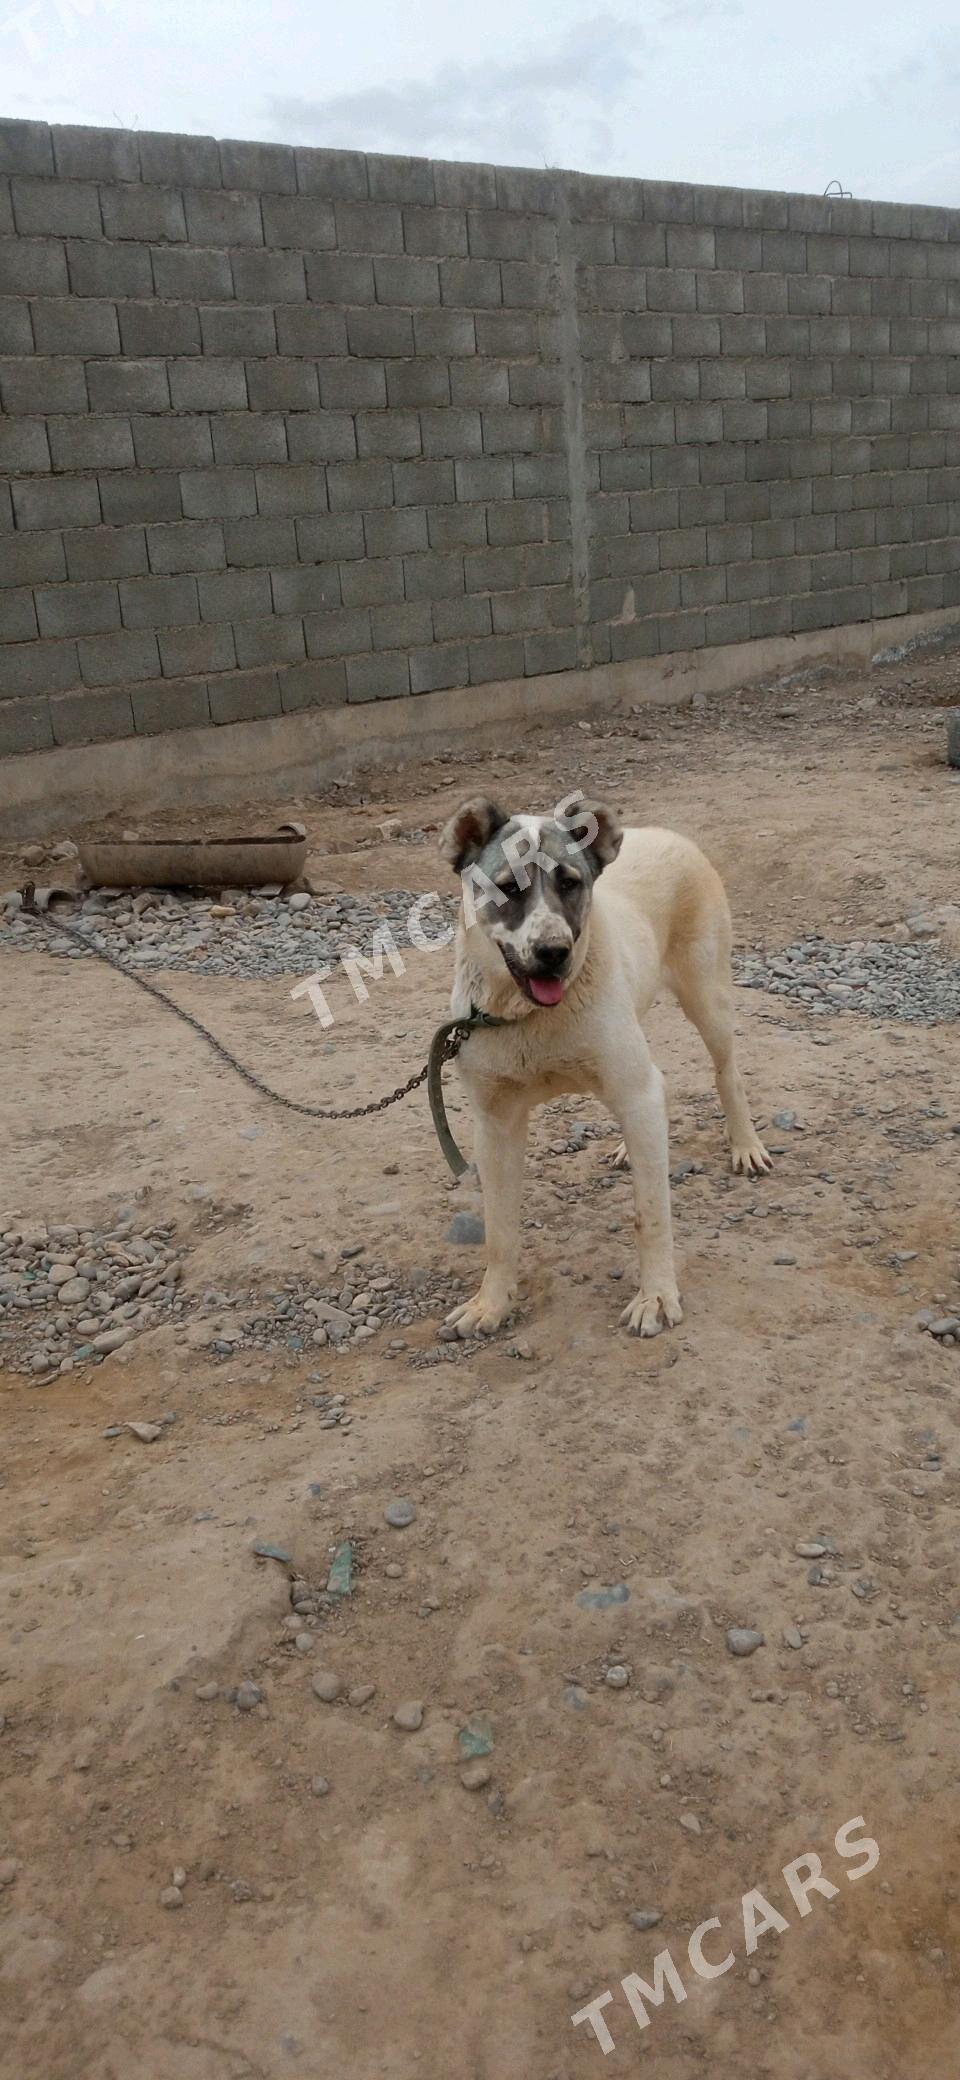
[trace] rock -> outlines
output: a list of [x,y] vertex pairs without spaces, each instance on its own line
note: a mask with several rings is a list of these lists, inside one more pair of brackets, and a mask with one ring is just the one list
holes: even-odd
[[371,1701],[377,1692],[374,1684],[367,1683],[353,1686],[347,1693],[347,1700],[349,1705],[356,1708],[361,1708]]
[[262,1690],[249,1679],[244,1679],[237,1688],[235,1703],[239,1711],[248,1712],[254,1709],[262,1700]]
[[415,1505],[407,1499],[401,1498],[387,1505],[384,1511],[385,1521],[393,1528],[406,1528],[415,1520],[416,1514]]
[[253,1544],[253,1552],[259,1557],[273,1559],[283,1564],[293,1565],[293,1556],[287,1549],[277,1544],[264,1540],[256,1540]]
[[328,1595],[347,1596],[352,1595],[352,1544],[348,1541],[342,1541],[335,1550],[327,1577],[326,1587]]
[[928,1326],[930,1335],[936,1339],[960,1336],[960,1317],[954,1316],[943,1316],[931,1321]]
[[20,1868],[18,1860],[12,1857],[8,1857],[0,1860],[0,1889],[6,1889],[13,1885],[17,1877]]
[[315,1643],[313,1635],[308,1632],[301,1631],[296,1634],[294,1643],[297,1651],[302,1654],[308,1654],[313,1651]]
[[78,1277],[71,1277],[71,1279],[61,1285],[58,1296],[63,1305],[77,1305],[83,1303],[88,1297],[90,1290],[90,1283],[86,1278]]
[[162,1425],[136,1420],[127,1422],[124,1427],[140,1441],[146,1443],[151,1443],[157,1440],[162,1434]]
[[801,1632],[795,1625],[784,1630],[783,1637],[784,1645],[795,1652],[802,1649],[804,1642]]
[[627,1687],[630,1681],[630,1670],[623,1664],[614,1664],[606,1670],[604,1679],[607,1686],[614,1689],[623,1689]]
[[340,1678],[332,1670],[319,1670],[312,1680],[312,1690],[317,1698],[325,1702],[333,1702],[341,1695],[342,1685]]
[[691,1812],[687,1811],[679,1814],[679,1825],[694,1836],[699,1836],[702,1832],[701,1824],[696,1815]]
[[584,1589],[577,1594],[576,1601],[580,1608],[603,1610],[627,1602],[629,1598],[629,1589],[625,1583],[618,1583],[611,1586],[594,1589]]
[[794,1548],[795,1554],[799,1557],[810,1560],[824,1557],[829,1549],[825,1544],[819,1541],[799,1541]]
[[175,1867],[171,1875],[171,1883],[182,1890],[185,1886],[187,1881],[187,1873],[184,1867]]
[[129,1325],[122,1325],[100,1333],[93,1338],[93,1350],[104,1355],[110,1354],[122,1347],[134,1332]]
[[746,1657],[752,1655],[757,1649],[765,1644],[764,1634],[751,1628],[731,1627],[726,1634],[727,1645],[730,1653],[736,1657]]
[[311,1781],[311,1791],[315,1797],[324,1797],[329,1794],[331,1787],[329,1780],[321,1775],[315,1775]]
[[422,1726],[424,1713],[423,1705],[418,1701],[409,1700],[402,1703],[396,1708],[392,1716],[394,1724],[403,1731],[417,1731]]
[[184,1906],[184,1894],[178,1885],[171,1885],[163,1889],[160,1895],[160,1903],[165,1909],[175,1910]]
[[781,1131],[793,1131],[797,1125],[797,1116],[792,1110],[783,1110],[773,1115],[772,1124]]
[[633,1910],[628,1917],[631,1925],[640,1932],[646,1932],[655,1927],[662,1921],[663,1917],[661,1910]]
[[476,1713],[471,1715],[458,1735],[458,1747],[461,1758],[466,1761],[486,1757],[493,1751],[494,1737],[492,1725],[488,1716],[483,1713]]
[[481,1760],[477,1760],[470,1763],[460,1771],[460,1784],[468,1791],[475,1792],[483,1789],[490,1782],[491,1772],[488,1766]]
[[482,1218],[475,1213],[464,1210],[455,1214],[448,1228],[446,1239],[450,1242],[463,1245],[479,1245],[485,1241],[485,1226]]
[[289,898],[288,907],[293,912],[302,912],[310,907],[311,899],[309,893],[299,892]]

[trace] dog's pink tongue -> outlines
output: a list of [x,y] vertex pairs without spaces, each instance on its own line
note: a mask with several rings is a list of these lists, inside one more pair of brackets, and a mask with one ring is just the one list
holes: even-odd
[[559,978],[545,979],[529,978],[530,993],[536,1003],[545,1006],[553,1006],[560,1002],[563,996],[563,983]]

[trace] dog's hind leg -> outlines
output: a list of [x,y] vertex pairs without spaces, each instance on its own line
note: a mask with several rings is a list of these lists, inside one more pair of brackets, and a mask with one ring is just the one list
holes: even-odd
[[652,1062],[642,1030],[637,1026],[635,1043],[621,1049],[600,1083],[601,1093],[620,1123],[632,1174],[640,1265],[640,1289],[621,1314],[621,1322],[641,1338],[656,1335],[663,1326],[672,1327],[683,1319],[674,1263],[670,1198],[667,1117],[662,1074]]
[[690,935],[678,938],[669,948],[665,971],[667,980],[686,1016],[698,1031],[713,1061],[718,1093],[727,1125],[733,1170],[750,1176],[771,1170],[772,1161],[755,1130],[736,1058],[734,1039],[730,925],[725,906],[723,911],[712,908]]
[[452,1311],[447,1319],[461,1337],[494,1332],[508,1315],[516,1295],[520,1232],[520,1210],[529,1106],[527,1101],[512,1094],[492,1108],[475,1103],[475,1157],[482,1184],[487,1261],[483,1281],[475,1297]]

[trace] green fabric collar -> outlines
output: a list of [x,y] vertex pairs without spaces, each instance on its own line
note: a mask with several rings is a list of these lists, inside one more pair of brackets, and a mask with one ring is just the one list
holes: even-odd
[[459,1179],[469,1167],[454,1139],[445,1110],[442,1082],[442,1070],[444,1063],[454,1060],[473,1030],[502,1026],[511,1022],[491,1015],[472,1007],[468,1016],[450,1020],[438,1026],[431,1043],[428,1061],[427,1089],[432,1119],[443,1154],[454,1177]]

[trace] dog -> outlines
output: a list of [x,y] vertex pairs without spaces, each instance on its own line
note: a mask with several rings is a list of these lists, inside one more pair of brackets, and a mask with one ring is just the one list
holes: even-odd
[[730,910],[721,878],[694,842],[665,828],[622,828],[613,810],[601,803],[563,804],[553,816],[510,815],[486,797],[464,802],[441,832],[440,852],[461,878],[463,901],[454,943],[453,1017],[480,1010],[503,1023],[471,1031],[457,1063],[474,1115],[476,1160],[483,1194],[487,1257],[480,1291],[448,1317],[462,1337],[495,1332],[510,1312],[516,1296],[524,1149],[531,1108],[567,1093],[593,1094],[609,1106],[624,1136],[614,1162],[630,1163],[640,1263],[640,1287],[620,1318],[631,1333],[647,1338],[682,1321],[671,1226],[667,1118],[662,1074],[653,1063],[642,1026],[663,977],[701,1036],[712,1060],[735,1172],[753,1176],[771,1169],[771,1160],[755,1130],[734,1053]]

